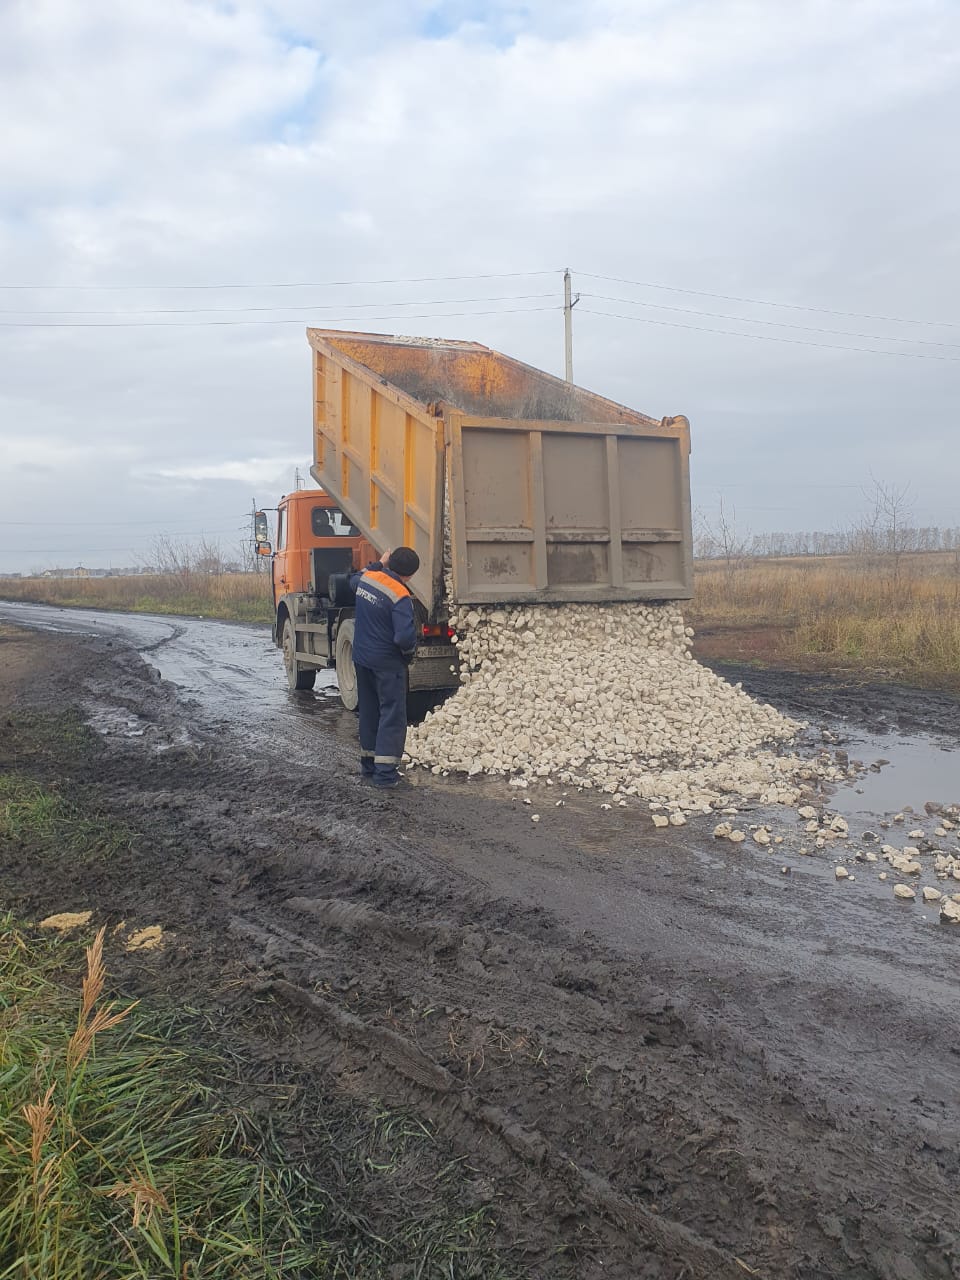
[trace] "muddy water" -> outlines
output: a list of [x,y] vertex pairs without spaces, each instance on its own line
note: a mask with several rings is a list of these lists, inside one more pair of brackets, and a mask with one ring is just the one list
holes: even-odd
[[851,733],[845,744],[851,756],[872,767],[853,784],[838,789],[833,802],[837,809],[846,814],[868,814],[905,810],[923,814],[925,804],[960,804],[960,748],[954,743],[920,734],[912,736]]
[[204,619],[62,608],[0,601],[0,619],[50,632],[118,638],[133,646],[163,678],[175,684],[202,708],[205,718],[255,743],[274,739],[279,725],[283,726],[286,753],[306,760],[316,752],[315,732],[318,717],[331,726],[339,740],[349,741],[356,735],[356,718],[341,707],[334,671],[319,671],[314,692],[291,692],[287,686],[279,652],[273,644],[268,627]]

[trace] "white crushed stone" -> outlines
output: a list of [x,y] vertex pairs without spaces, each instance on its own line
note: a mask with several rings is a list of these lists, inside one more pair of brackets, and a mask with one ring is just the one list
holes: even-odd
[[458,634],[462,688],[407,734],[407,753],[412,764],[477,774],[508,775],[512,784],[551,778],[612,796],[632,797],[675,813],[708,812],[742,797],[768,804],[797,805],[804,782],[845,776],[827,757],[811,760],[777,751],[805,726],[756,701],[693,660],[689,650],[692,635],[675,604],[461,606],[449,619]]

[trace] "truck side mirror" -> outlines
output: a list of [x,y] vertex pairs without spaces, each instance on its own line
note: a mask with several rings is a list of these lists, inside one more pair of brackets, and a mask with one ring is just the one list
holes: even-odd
[[270,554],[269,545],[269,534],[267,517],[265,513],[261,511],[257,511],[254,515],[254,540],[257,545],[259,553],[261,545],[266,545],[268,550],[262,554]]
[[272,555],[272,545],[268,542],[259,542],[256,547],[256,553],[260,556],[268,556]]

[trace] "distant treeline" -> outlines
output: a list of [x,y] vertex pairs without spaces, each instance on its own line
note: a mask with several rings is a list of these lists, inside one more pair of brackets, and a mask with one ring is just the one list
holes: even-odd
[[[736,555],[752,558],[898,555],[929,552],[960,552],[960,528],[890,526],[878,528],[863,528],[829,531],[777,532],[741,535],[737,538]],[[727,558],[731,552],[729,540],[708,530],[700,530],[695,537],[695,554],[698,559]]]

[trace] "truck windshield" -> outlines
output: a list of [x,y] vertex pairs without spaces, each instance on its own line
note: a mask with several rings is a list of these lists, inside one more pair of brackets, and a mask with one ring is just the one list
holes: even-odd
[[360,537],[359,530],[349,522],[342,512],[337,507],[313,507],[311,514],[311,526],[313,536],[318,538],[339,537]]

